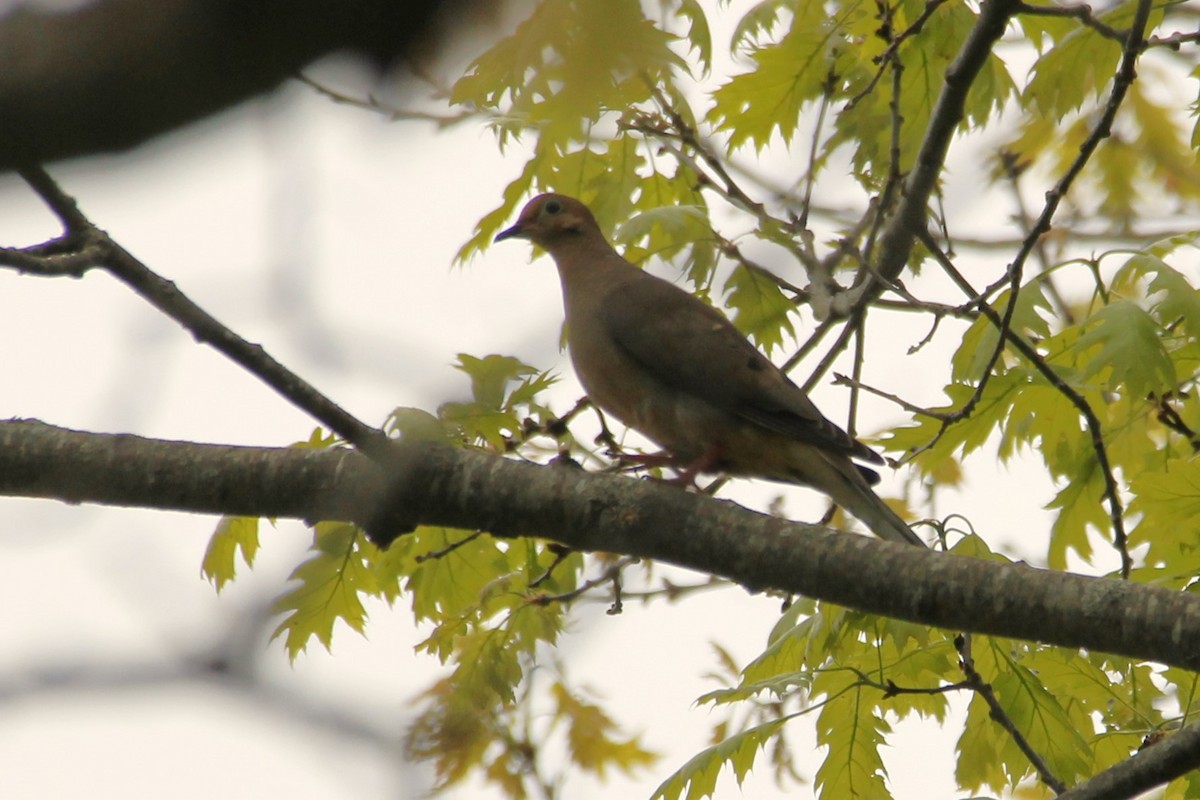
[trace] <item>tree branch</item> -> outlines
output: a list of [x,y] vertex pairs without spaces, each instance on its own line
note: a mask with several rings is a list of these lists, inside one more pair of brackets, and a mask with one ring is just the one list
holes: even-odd
[[383,67],[428,46],[438,27],[496,4],[469,0],[310,0],[156,0],[151,12],[142,0],[95,0],[67,13],[22,7],[0,18],[0,117],[11,122],[0,129],[0,170],[90,154],[128,149],[162,133],[208,116],[275,88],[314,60],[338,51],[352,51]]
[[263,347],[245,340],[183,294],[174,283],[157,274],[113,240],[86,217],[74,201],[41,167],[22,167],[20,174],[63,224],[64,232],[59,238],[30,248],[0,248],[0,265],[11,265],[24,272],[46,276],[81,275],[92,268],[104,269],[124,283],[145,300],[190,332],[198,342],[206,343],[257,377],[289,401],[350,443],[371,455],[386,449],[386,437],[382,432],[360,421],[268,354]]
[[[895,280],[904,269],[918,233],[925,229],[928,202],[937,184],[951,140],[963,117],[967,95],[976,77],[990,56],[994,45],[1002,36],[1011,17],[1019,10],[1020,4],[1014,0],[986,0],[981,4],[979,17],[955,60],[946,71],[944,83],[912,170],[905,181],[899,202],[878,240],[878,273],[887,281]],[[856,288],[868,297],[876,296],[885,284],[875,280],[865,282]],[[852,305],[859,305],[857,297]]]
[[976,669],[972,653],[971,634],[964,634],[956,638],[955,644],[960,654],[960,666],[966,678],[963,683],[980,697],[989,709],[989,717],[1003,728],[1021,752],[1026,756],[1044,784],[1050,788],[1056,795],[1064,792],[1065,786],[1053,773],[1041,754],[1037,752],[999,701],[993,688]]
[[383,519],[487,531],[500,537],[538,536],[582,551],[605,551],[671,563],[730,579],[753,590],[774,589],[830,601],[865,611],[934,626],[1084,648],[1200,670],[1200,596],[1143,584],[1080,576],[902,546],[755,513],[729,503],[657,483],[560,467],[544,467],[429,443],[395,444],[387,471],[353,450],[230,447],[76,432],[33,421],[0,422],[0,494],[173,510],[306,519],[342,519],[370,526]]
[[1200,724],[1193,724],[1152,745],[1146,746],[1130,757],[1088,780],[1058,795],[1057,800],[1108,800],[1112,798],[1132,798],[1200,767]]

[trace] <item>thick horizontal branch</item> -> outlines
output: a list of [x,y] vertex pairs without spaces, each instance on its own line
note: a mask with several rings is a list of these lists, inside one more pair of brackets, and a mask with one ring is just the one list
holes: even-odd
[[75,432],[34,421],[0,422],[0,494],[198,512],[317,519],[345,519],[378,527],[383,520],[487,530],[500,537],[539,536],[585,551],[606,551],[656,559],[728,578],[752,589],[775,589],[827,600],[866,611],[949,629],[978,632],[1124,655],[1200,671],[1200,596],[1124,581],[1086,577],[921,550],[761,515],[730,503],[648,481],[591,473],[569,466],[544,467],[434,444],[397,444],[389,473],[354,451],[220,446]]
[[1058,795],[1059,800],[1109,800],[1113,798],[1130,798],[1142,796],[1146,792],[1176,777],[1182,776],[1197,766],[1197,755],[1200,751],[1200,725],[1193,723],[1151,745],[1146,745],[1131,757],[1120,762],[1092,778]]
[[427,48],[438,24],[460,23],[467,13],[495,4],[471,0],[194,0],[93,0],[68,13],[23,7],[0,17],[0,118],[8,121],[0,130],[0,170],[88,154],[127,149],[154,136],[215,113],[270,90],[318,58],[337,51],[351,51],[382,65]]
[[0,421],[0,495],[55,499],[70,503],[88,503],[217,514],[309,519],[335,519],[367,522],[361,511],[385,497],[383,473],[362,455],[347,448],[267,448],[218,445],[151,439],[136,436],[85,433],[49,425],[35,420]]

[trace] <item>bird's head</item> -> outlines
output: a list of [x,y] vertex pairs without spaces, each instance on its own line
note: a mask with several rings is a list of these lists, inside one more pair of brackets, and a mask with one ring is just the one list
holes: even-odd
[[496,242],[512,238],[524,238],[551,252],[559,245],[572,241],[593,232],[599,234],[599,226],[588,208],[579,200],[560,194],[549,193],[537,196],[524,207],[516,223],[498,234],[495,238]]

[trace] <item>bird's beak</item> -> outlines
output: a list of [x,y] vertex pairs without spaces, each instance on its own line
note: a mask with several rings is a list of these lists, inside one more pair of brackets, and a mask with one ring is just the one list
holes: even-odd
[[525,234],[519,221],[518,223],[502,231],[494,237],[493,242],[498,242],[512,238],[523,238]]

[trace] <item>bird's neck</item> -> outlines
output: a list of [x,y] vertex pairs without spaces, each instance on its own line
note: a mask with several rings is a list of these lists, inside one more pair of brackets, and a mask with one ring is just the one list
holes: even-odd
[[580,238],[563,244],[551,252],[556,264],[563,285],[564,296],[584,292],[594,295],[621,283],[640,271],[622,257],[602,238]]

